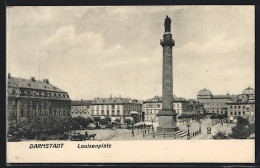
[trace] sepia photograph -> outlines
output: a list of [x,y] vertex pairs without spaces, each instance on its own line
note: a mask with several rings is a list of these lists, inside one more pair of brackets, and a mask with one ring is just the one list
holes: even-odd
[[[27,162],[134,162],[195,162],[196,154],[183,159],[185,152],[181,151],[176,158],[161,158],[156,155],[170,155],[190,146],[197,150],[208,151],[205,146],[216,143],[226,150],[233,150],[237,157],[218,156],[224,160],[209,155],[208,161],[243,162],[254,163],[255,137],[255,9],[253,5],[203,5],[170,5],[168,6],[13,6],[6,9],[7,36],[6,51],[6,94],[7,156],[8,162],[20,163]],[[113,150],[131,153],[137,149],[146,151],[150,157],[136,155],[132,157],[122,156],[116,158],[109,155]],[[82,155],[77,158],[64,159],[78,152]],[[59,156],[46,154],[54,150]],[[158,150],[155,144],[162,145]],[[245,148],[249,153],[241,152]],[[46,158],[41,157],[41,150]],[[214,151],[218,151],[216,144]]]

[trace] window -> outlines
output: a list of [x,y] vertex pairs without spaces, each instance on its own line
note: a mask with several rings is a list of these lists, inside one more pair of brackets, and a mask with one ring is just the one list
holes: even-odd
[[234,108],[232,107],[234,106],[230,106],[230,109]]
[[230,115],[233,115],[233,112],[230,112]]
[[243,109],[245,109],[245,106],[243,106]]
[[237,115],[237,112],[234,112],[234,115]]
[[238,115],[241,115],[241,112],[238,112]]
[[243,112],[243,115],[245,115],[245,112]]
[[234,106],[234,109],[236,109],[236,106]]
[[238,110],[239,109],[242,107],[238,106]]

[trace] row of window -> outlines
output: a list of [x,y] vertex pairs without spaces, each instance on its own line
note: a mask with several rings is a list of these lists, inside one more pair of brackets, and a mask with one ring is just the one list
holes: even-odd
[[145,114],[153,114],[158,113],[158,110],[148,109],[146,109]]
[[[112,115],[113,115],[116,114],[114,115],[120,114],[120,110],[114,111],[113,109],[112,111]],[[97,115],[104,115],[105,114],[103,110],[101,112],[97,111],[96,112]],[[108,110],[106,114],[109,114],[109,112]]]
[[[154,109],[146,109],[145,114],[157,114],[158,112],[158,110]],[[180,109],[178,109],[174,110],[178,113],[180,112]]]
[[154,119],[154,120],[159,118],[156,116],[145,116],[145,119],[148,120]]
[[[146,104],[146,108],[161,108],[161,104]],[[176,107],[181,107],[181,104],[179,104],[173,103],[173,107],[175,108]]]
[[[221,111],[216,111],[217,114],[221,113],[219,114],[224,114],[224,112],[223,111],[219,112]],[[206,111],[206,113],[211,113],[215,113],[214,109],[212,112],[210,111]]]
[[87,109],[91,107],[89,106],[71,106],[72,108],[79,109]]
[[231,104],[230,109],[234,109],[232,108],[237,109],[242,109],[240,108],[245,109],[249,109],[249,108],[248,104],[247,106],[243,106],[237,105],[239,106],[234,105],[233,107]]
[[[118,110],[120,107],[120,105],[99,105],[95,106],[97,110],[98,109],[100,108],[103,109],[106,107],[109,107],[107,108],[111,107],[113,109],[117,108]],[[94,106],[91,107],[94,109]]]
[[[20,95],[25,96],[23,95],[30,96],[35,96],[50,97],[56,97],[65,98],[69,98],[69,96],[65,93],[49,92],[40,91],[30,90],[20,90],[19,93]],[[12,91],[8,91],[12,94],[16,94],[18,92],[15,90],[10,90]]]
[[222,107],[226,105],[227,104],[220,103],[222,104],[215,103],[217,104],[211,103],[205,103],[205,105],[212,106],[217,106],[218,108],[218,106]]
[[[239,112],[230,112],[230,115],[242,115],[240,114],[245,115],[249,115],[249,112],[241,112],[243,113]],[[254,112],[251,112],[251,115],[254,115]]]
[[[73,114],[81,114],[83,112],[79,111],[81,112],[75,111],[77,112],[70,112]],[[89,112],[86,112],[84,113],[89,114]]]
[[[38,107],[42,107],[46,108],[50,106],[53,107],[69,107],[69,104],[63,103],[53,103],[41,101],[21,101],[20,103],[20,107],[37,107],[38,104]],[[18,102],[16,101],[10,101],[10,104],[15,106],[15,104],[16,106]]]
[[[67,112],[66,110],[55,110],[52,112],[47,111],[49,110],[38,110],[38,116],[63,116],[70,115],[70,111]],[[21,110],[21,117],[26,117],[37,116],[37,114],[36,110]],[[17,116],[17,110],[14,110],[14,113],[13,113],[16,118]]]

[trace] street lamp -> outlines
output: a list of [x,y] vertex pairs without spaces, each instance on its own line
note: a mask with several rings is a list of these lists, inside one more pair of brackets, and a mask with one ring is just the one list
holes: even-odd
[[132,122],[132,135],[134,138],[134,132],[133,121]]
[[189,120],[187,120],[187,125],[188,129],[187,140],[190,140],[190,136],[189,127],[191,126],[189,122]]
[[153,139],[155,136],[154,135],[154,131],[153,122],[154,122],[152,118],[151,123],[152,121],[152,127],[153,135]]
[[201,133],[201,124],[202,122],[199,117],[199,133]]
[[143,125],[143,137],[145,137],[145,131],[144,133],[145,127],[145,125],[143,123],[142,127]]

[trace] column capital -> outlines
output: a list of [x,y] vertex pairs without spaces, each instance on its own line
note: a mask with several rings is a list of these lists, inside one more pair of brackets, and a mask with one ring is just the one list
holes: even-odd
[[162,39],[161,38],[160,43],[162,46],[162,47],[167,46],[171,46],[169,47],[175,46],[175,41],[172,39]]

